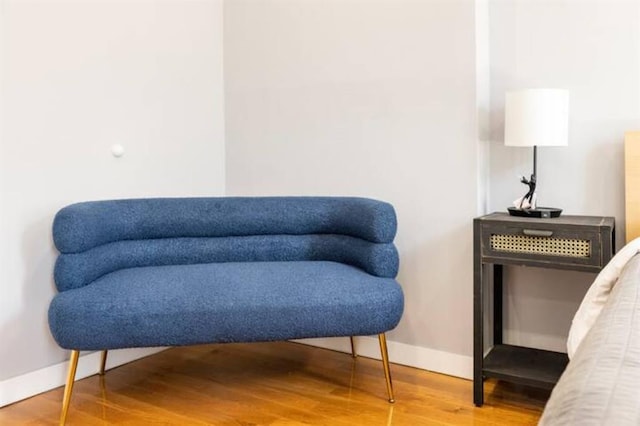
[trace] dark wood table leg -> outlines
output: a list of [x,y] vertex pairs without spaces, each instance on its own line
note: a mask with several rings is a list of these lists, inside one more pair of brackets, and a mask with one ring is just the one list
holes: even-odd
[[473,386],[474,404],[479,407],[483,405],[483,351],[484,342],[483,335],[483,267],[480,255],[480,233],[479,224],[477,221],[474,225],[474,363]]
[[494,264],[493,271],[493,341],[494,345],[503,344],[503,265]]

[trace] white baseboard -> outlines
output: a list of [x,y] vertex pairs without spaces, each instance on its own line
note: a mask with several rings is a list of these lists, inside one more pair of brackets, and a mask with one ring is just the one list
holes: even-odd
[[[472,357],[390,341],[387,341],[390,362],[468,379],[473,378],[473,361]],[[66,361],[6,380],[0,381],[0,407],[5,406],[55,388],[65,384],[68,362]],[[167,348],[126,349],[109,351],[107,362],[107,369],[113,368],[156,353]],[[76,375],[77,380],[96,374],[99,370],[100,352],[82,354],[79,360]],[[300,343],[350,353],[351,349],[348,338],[320,338],[295,340]],[[355,342],[358,355],[376,359],[381,359],[378,339],[374,337],[356,337]]]
[[[0,381],[0,407],[2,407],[64,385],[68,369],[68,360],[60,363],[12,378]],[[167,348],[159,348],[125,349],[109,351],[107,359],[107,370],[159,352]],[[92,352],[80,356],[76,373],[76,380],[84,378],[98,373],[99,369],[101,352]]]
[[[395,342],[387,340],[387,344],[390,362],[444,374],[467,379],[473,379],[473,357]],[[345,338],[327,338],[294,340],[297,342],[319,347],[350,353],[351,349],[349,339]],[[375,359],[381,359],[379,343],[377,337],[355,337],[356,354]]]

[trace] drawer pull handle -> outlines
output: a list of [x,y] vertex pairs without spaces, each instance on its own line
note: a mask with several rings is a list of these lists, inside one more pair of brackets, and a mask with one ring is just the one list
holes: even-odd
[[524,229],[523,232],[525,235],[530,236],[545,237],[549,237],[553,235],[553,231],[549,230],[538,230]]

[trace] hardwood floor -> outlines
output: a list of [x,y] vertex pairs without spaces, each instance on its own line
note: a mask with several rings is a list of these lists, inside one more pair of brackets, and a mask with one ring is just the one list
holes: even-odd
[[[296,425],[300,424],[329,425],[536,425],[549,392],[492,381],[485,383],[485,406],[479,409],[472,404],[472,382],[465,380],[393,364],[391,368],[396,399],[396,404],[388,404],[382,366],[380,361],[359,357],[354,360],[350,355],[295,343],[279,342],[271,343],[233,344],[175,348],[108,371],[105,376],[93,376],[75,383],[67,425]],[[55,425],[58,421],[62,396],[62,387],[0,409],[0,425]]]

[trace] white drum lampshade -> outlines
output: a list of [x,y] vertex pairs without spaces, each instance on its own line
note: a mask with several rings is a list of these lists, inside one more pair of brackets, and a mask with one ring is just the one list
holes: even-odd
[[528,89],[516,91],[507,92],[505,102],[505,145],[510,146],[530,147],[535,146],[568,146],[569,91],[559,89]]

